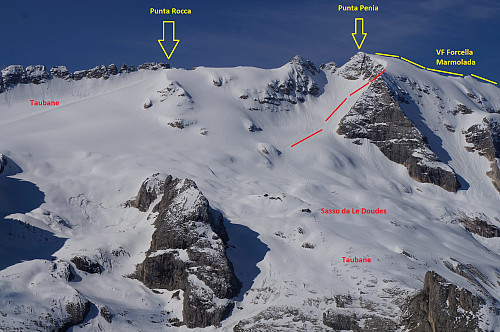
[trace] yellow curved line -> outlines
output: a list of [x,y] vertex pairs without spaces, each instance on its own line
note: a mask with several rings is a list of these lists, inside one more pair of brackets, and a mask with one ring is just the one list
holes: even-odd
[[[414,65],[423,69],[436,72],[443,73],[460,76],[462,77],[464,76],[463,74],[451,72],[440,70],[429,68],[427,68],[412,61],[403,57],[396,55],[381,53],[374,53],[377,55],[389,57],[399,58]],[[498,83],[494,81],[485,78],[474,74],[469,74],[473,77],[493,84],[498,85]]]
[[496,85],[497,85],[497,82],[492,81],[482,77],[472,74],[470,75],[472,76],[479,79],[492,83]]

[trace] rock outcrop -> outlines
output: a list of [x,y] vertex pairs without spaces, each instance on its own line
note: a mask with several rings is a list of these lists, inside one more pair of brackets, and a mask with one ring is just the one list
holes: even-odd
[[[360,140],[365,138],[377,146],[387,158],[406,167],[410,176],[420,182],[436,184],[448,191],[454,192],[461,186],[453,170],[441,161],[429,147],[426,139],[409,119],[405,115],[398,103],[392,96],[386,83],[382,79],[378,79],[373,82],[357,101],[351,109],[340,122],[337,133],[351,139],[356,139],[354,143],[361,144]],[[363,58],[358,54],[355,58],[355,63],[343,66],[340,70],[340,74],[352,79],[358,75],[368,78],[376,76],[381,70],[380,65],[374,63],[368,58]],[[364,66],[366,69],[356,69],[356,66]]]
[[[326,81],[324,72],[317,69],[314,63],[299,56],[295,56],[289,63],[282,67],[287,69],[285,74],[278,78],[272,81],[267,83],[267,85],[262,91],[256,92],[252,90],[247,90],[245,94],[239,96],[238,98],[251,102],[251,106],[247,108],[252,111],[259,110],[268,110],[273,112],[282,111],[289,111],[290,106],[305,102],[307,96],[318,97],[322,92]],[[329,69],[333,70],[334,64],[330,64]],[[213,83],[222,83],[217,81]]]
[[363,79],[364,80],[373,78],[377,75],[384,70],[384,65],[381,63],[375,61],[368,55],[362,52],[358,52],[345,64],[337,71],[337,74],[346,79],[351,80]]
[[170,65],[166,63],[159,63],[151,62],[147,62],[143,64],[142,64],[137,67],[138,70],[152,70],[154,71],[160,69],[169,69],[170,67]]
[[[138,193],[136,197],[126,203],[126,206],[134,207],[143,212],[145,212],[149,209],[151,205],[159,196],[163,194],[164,187],[167,176],[159,173],[155,173],[145,181],[142,184]],[[157,212],[157,205],[153,208],[153,212]]]
[[31,66],[26,67],[26,70],[23,66],[17,65],[11,65],[1,70],[0,78],[0,92],[18,84],[30,84],[28,83],[36,84],[46,83],[50,76],[45,67],[41,65]]
[[1,154],[0,155],[0,173],[2,173],[4,171],[5,167],[7,165],[7,161],[8,162],[6,157]]
[[55,66],[50,69],[50,75],[51,73],[52,77],[57,78],[68,80],[73,79],[73,74],[68,71],[66,67],[67,66]]
[[250,318],[241,320],[234,326],[233,331],[236,332],[270,332],[286,331],[309,332],[321,332],[326,331],[319,318],[315,316],[305,312],[298,308],[289,306],[270,306],[254,316]]
[[489,118],[484,118],[482,123],[473,125],[464,132],[466,141],[468,143],[472,145],[465,148],[470,152],[476,152],[480,155],[488,159],[491,163],[491,169],[486,174],[490,177],[495,188],[500,192],[500,170],[499,166],[500,160],[500,119],[491,117]]
[[65,309],[67,313],[67,318],[62,325],[58,327],[55,331],[60,332],[67,331],[71,327],[78,324],[82,323],[85,319],[90,310],[90,302],[85,299],[85,301],[76,302],[72,302],[66,303]]
[[83,323],[90,310],[91,302],[67,283],[71,280],[71,274],[68,263],[63,261],[54,262],[45,260],[34,260],[21,263],[27,265],[28,270],[15,269],[8,274],[4,274],[0,280],[0,289],[2,289],[2,296],[0,300],[0,331],[46,331],[63,332],[75,325]]
[[99,274],[103,271],[99,263],[93,261],[89,258],[85,256],[74,256],[70,261],[74,264],[77,269],[91,274]]
[[477,217],[470,217],[466,215],[462,215],[456,219],[463,225],[465,229],[472,233],[488,238],[496,237],[500,237],[500,228],[485,220],[476,216]]
[[238,294],[242,284],[235,276],[231,262],[227,258],[225,251],[228,239],[221,213],[211,208],[208,202],[191,179],[174,179],[170,176],[163,177],[157,173],[144,182],[136,198],[127,203],[145,212],[161,196],[157,204],[151,210],[159,213],[154,223],[156,229],[152,237],[151,246],[144,261],[138,265],[134,277],[152,289],[184,290],[183,323],[190,328],[217,325],[230,314],[234,304],[230,299]]
[[424,285],[423,290],[409,300],[407,304],[405,317],[403,319],[405,326],[409,331],[420,332],[451,331],[459,332],[478,331],[478,318],[477,314],[481,307],[485,302],[479,297],[474,295],[467,290],[450,283],[439,275],[432,271],[428,271],[425,276]]
[[355,314],[350,315],[338,313],[332,310],[327,310],[323,315],[323,323],[327,326],[332,328],[335,330],[351,330],[355,331],[359,330],[359,325],[356,318]]

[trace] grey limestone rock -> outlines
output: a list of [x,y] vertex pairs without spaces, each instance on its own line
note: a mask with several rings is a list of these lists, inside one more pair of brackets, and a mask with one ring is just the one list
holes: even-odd
[[122,66],[120,68],[120,73],[128,72],[130,71],[128,66],[126,64],[122,64]]
[[66,67],[67,66],[55,66],[50,69],[50,74],[55,78],[59,78],[67,80],[73,79],[73,74],[68,71]]
[[128,206],[134,207],[143,212],[147,211],[151,205],[159,196],[163,194],[164,187],[165,181],[171,181],[173,177],[163,175],[159,173],[155,173],[150,177],[145,180],[142,184],[140,189],[136,197],[125,204]]
[[4,171],[5,167],[7,165],[7,161],[8,162],[6,157],[2,154],[0,154],[0,173],[2,173]]
[[500,228],[492,224],[487,221],[477,217],[462,216],[462,217],[457,218],[460,223],[470,232],[487,238],[500,237]]
[[384,65],[374,60],[368,55],[362,52],[359,52],[352,57],[351,57],[349,61],[338,69],[337,74],[348,80],[356,80],[361,78],[365,80],[374,78],[377,75],[384,70]]
[[297,308],[289,306],[270,306],[254,316],[250,318],[241,320],[234,326],[233,331],[236,332],[278,332],[283,331],[318,332],[331,331],[331,329],[327,329],[318,318]]
[[73,256],[70,261],[74,264],[77,269],[91,274],[99,274],[103,271],[99,263],[95,262],[89,258],[85,256]]
[[46,69],[46,67],[42,65],[30,65],[25,68],[20,65],[10,65],[2,70],[0,74],[0,91],[3,91],[18,84],[39,84],[47,82],[50,78],[50,76]]
[[113,318],[113,315],[106,307],[102,306],[104,307],[100,307],[99,312],[100,316],[104,318],[108,323],[111,323]]
[[27,84],[28,83],[39,84],[47,82],[50,78],[50,76],[46,69],[46,67],[42,65],[31,65],[26,67],[26,76],[28,80]]
[[[398,103],[391,95],[389,88],[382,79],[376,79],[356,102],[352,108],[340,122],[337,133],[351,139],[367,139],[378,147],[387,158],[406,167],[410,176],[420,182],[432,183],[441,187],[448,191],[454,192],[461,186],[453,170],[441,161],[429,147],[426,139],[409,119],[405,115]],[[356,71],[351,67],[349,73]],[[370,78],[372,73],[364,75]],[[369,63],[369,59],[364,60]]]
[[450,283],[442,277],[433,271],[428,271],[425,276],[424,285],[423,290],[409,300],[407,304],[406,311],[403,321],[407,330],[417,332],[452,331],[458,332],[479,331],[478,326],[478,312],[481,306],[485,304],[484,300],[465,289]]
[[153,234],[150,248],[144,261],[138,265],[134,277],[150,288],[162,288],[170,290],[184,289],[183,316],[185,325],[192,328],[216,325],[230,314],[234,303],[230,299],[238,294],[242,284],[235,276],[231,262],[227,258],[225,251],[228,239],[221,213],[211,208],[207,199],[202,194],[191,179],[174,179],[170,176],[156,174],[144,181],[136,198],[128,203],[144,211],[149,210],[151,204],[161,197],[158,203],[151,210],[159,213],[154,223],[156,229]]
[[490,177],[495,188],[500,192],[500,170],[499,166],[500,158],[500,119],[498,118],[488,117],[490,118],[484,118],[482,123],[473,125],[464,132],[466,141],[468,143],[472,145],[465,148],[470,152],[476,152],[480,155],[488,159],[490,162],[491,169],[486,174]]
[[359,325],[356,318],[355,314],[351,314],[351,315],[339,313],[330,309],[323,313],[323,323],[327,326],[332,328],[335,330],[355,330],[353,331],[359,330]]
[[118,73],[118,69],[116,65],[114,64],[110,64],[108,67],[108,73],[111,75],[117,75]]
[[160,69],[168,69],[170,68],[170,64],[165,63],[147,62],[142,64],[137,67],[138,70],[152,70],[154,71]]
[[81,301],[75,302],[70,302],[66,303],[66,308],[67,315],[66,319],[62,323],[62,325],[56,327],[54,331],[60,332],[67,331],[71,327],[78,324],[82,323],[85,319],[90,310],[90,302],[86,299],[82,299]]

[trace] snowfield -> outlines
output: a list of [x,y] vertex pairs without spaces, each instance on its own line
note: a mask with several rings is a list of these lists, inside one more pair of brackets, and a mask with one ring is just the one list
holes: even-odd
[[[322,322],[323,312],[336,306],[335,296],[352,297],[352,303],[343,309],[359,316],[376,314],[397,321],[405,298],[422,289],[425,273],[431,269],[450,282],[482,296],[498,307],[500,296],[500,237],[485,238],[469,232],[459,222],[460,216],[479,217],[500,228],[500,195],[487,175],[491,162],[476,152],[469,152],[463,132],[486,117],[500,117],[500,89],[474,79],[443,76],[417,68],[400,60],[369,55],[387,71],[379,78],[395,90],[406,87],[405,95],[413,103],[401,104],[405,114],[428,139],[429,146],[443,163],[439,166],[455,171],[462,187],[454,194],[436,185],[414,181],[405,167],[389,160],[377,147],[366,140],[360,145],[336,133],[339,123],[367,88],[349,96],[370,79],[346,80],[335,67],[311,74],[298,60],[270,70],[249,67],[141,70],[100,79],[67,80],[54,78],[42,84],[20,84],[0,93],[0,152],[9,158],[0,180],[0,328],[43,330],[32,323],[50,317],[63,321],[67,311],[50,309],[88,299],[90,308],[83,323],[72,326],[69,331],[154,331],[166,329],[171,318],[182,318],[182,302],[171,290],[150,290],[139,281],[128,277],[143,260],[150,246],[155,213],[125,207],[146,178],[157,172],[194,180],[212,207],[223,213],[229,238],[228,256],[243,287],[231,315],[219,326],[202,329],[230,331],[243,320],[251,321],[264,310],[277,311],[273,324],[283,330],[330,330]],[[291,78],[311,90],[314,83],[318,89],[317,95],[292,92],[283,100],[266,99],[273,91],[271,85]],[[84,255],[103,266],[102,274],[89,274],[75,269],[69,262],[76,255]],[[476,285],[444,264],[472,264],[485,278],[476,278]],[[491,330],[500,329],[500,318],[490,310],[481,311],[480,327]],[[321,214],[322,209],[386,209],[387,214]],[[60,107],[31,106],[30,100],[59,100]],[[371,258],[371,263],[343,263],[342,257]],[[460,103],[472,110],[472,114],[450,113]],[[282,308],[297,308],[304,319],[293,320],[292,310]],[[292,144],[321,129],[320,133],[291,148]],[[112,315],[111,323],[99,312],[104,306]],[[325,119],[347,97],[346,101],[326,123]],[[193,196],[178,204],[189,206],[197,197]],[[169,329],[183,331],[191,330],[183,326]],[[65,274],[70,271],[75,275],[71,282]],[[178,253],[184,261],[188,254]]]

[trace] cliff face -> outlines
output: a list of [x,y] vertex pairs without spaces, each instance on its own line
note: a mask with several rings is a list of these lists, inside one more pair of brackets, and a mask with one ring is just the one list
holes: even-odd
[[[358,100],[351,109],[341,121],[338,128],[337,133],[351,139],[355,139],[354,143],[362,144],[361,139],[367,138],[370,143],[374,143],[387,158],[406,167],[410,176],[419,182],[430,183],[437,185],[448,191],[455,192],[460,186],[455,173],[451,168],[440,160],[428,145],[426,139],[409,119],[405,115],[398,103],[391,95],[389,88],[381,78],[374,81]],[[364,76],[370,77],[374,74],[364,73]]]
[[483,123],[473,125],[464,132],[466,141],[471,146],[466,146],[466,149],[471,152],[476,152],[480,155],[488,159],[491,163],[491,169],[486,173],[492,180],[492,182],[496,189],[500,192],[500,170],[499,166],[500,150],[500,122],[497,118],[489,117],[483,118]]
[[428,271],[425,276],[424,285],[423,290],[419,292],[416,296],[410,299],[407,308],[407,315],[404,320],[409,331],[420,332],[455,331],[457,332],[478,331],[478,319],[477,314],[481,307],[485,302],[479,297],[474,295],[467,290],[450,283],[439,275],[432,271]]
[[156,174],[144,182],[136,198],[128,204],[144,211],[161,195],[161,200],[152,208],[159,213],[154,223],[156,229],[152,237],[151,246],[144,261],[137,266],[135,277],[151,289],[184,290],[183,323],[189,327],[204,327],[218,324],[229,315],[233,307],[232,297],[236,296],[241,288],[241,283],[235,276],[231,262],[227,258],[225,251],[228,238],[221,213],[213,210],[194,182],[188,179],[174,179],[170,176],[164,177]]

